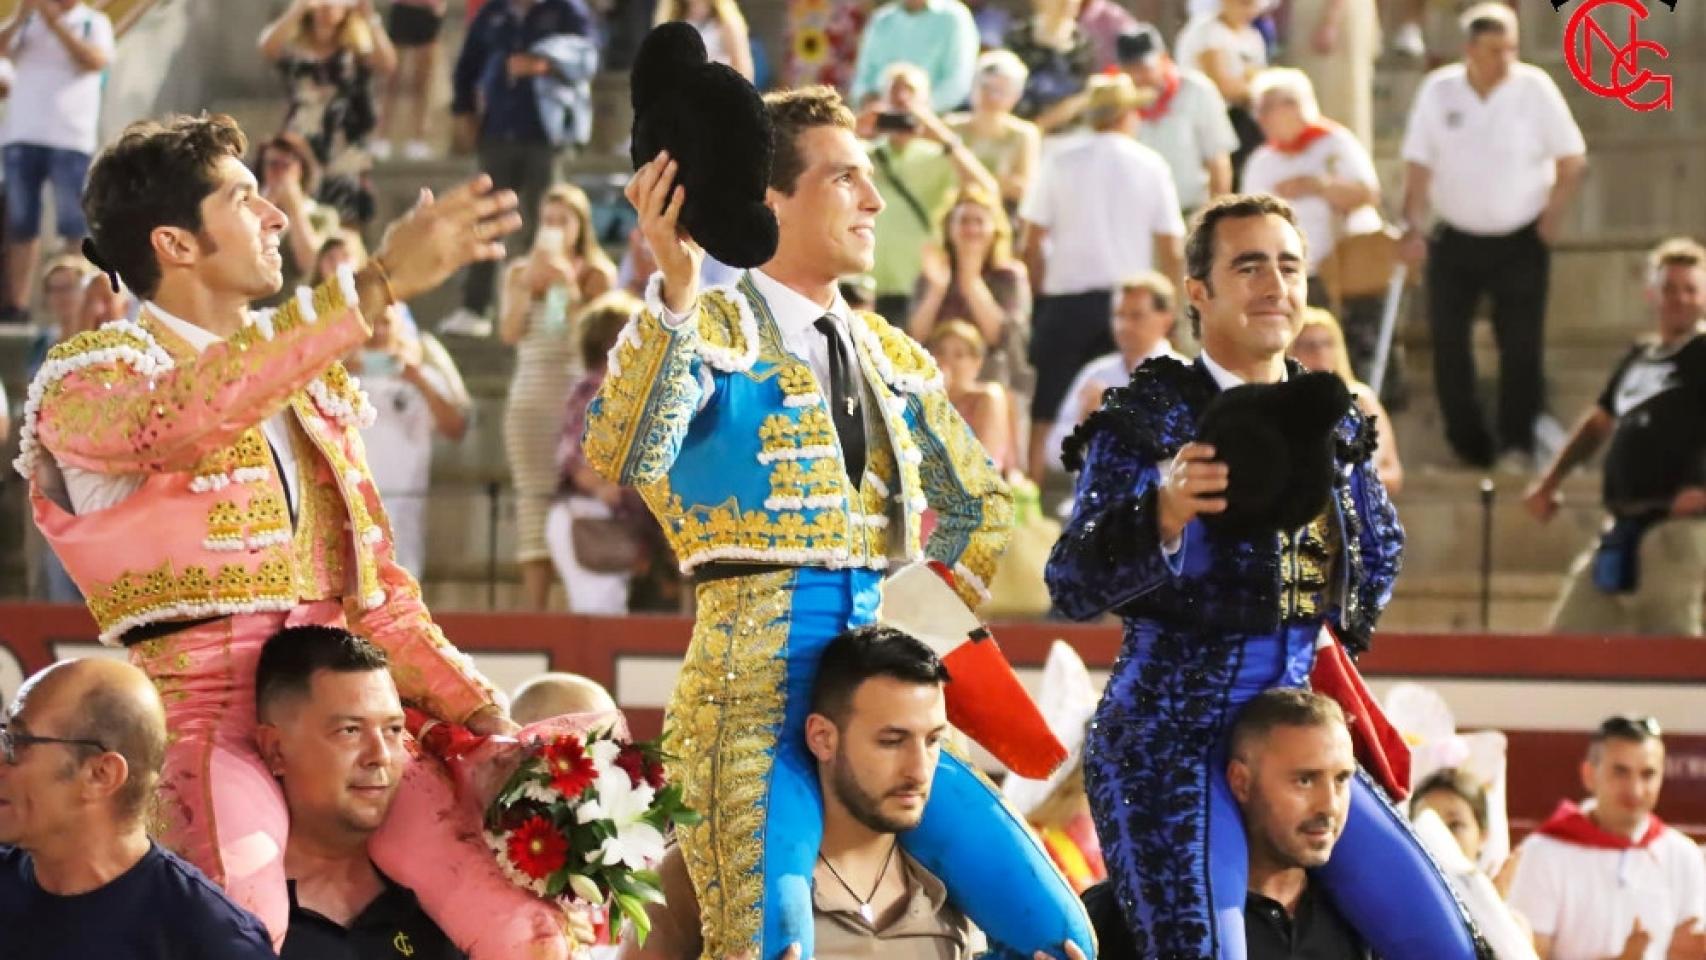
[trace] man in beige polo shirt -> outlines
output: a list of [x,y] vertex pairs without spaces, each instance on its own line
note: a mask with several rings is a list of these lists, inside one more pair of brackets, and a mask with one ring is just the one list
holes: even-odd
[[[819,666],[805,731],[808,746],[816,761],[824,808],[824,835],[813,879],[815,960],[878,958],[885,960],[960,960],[971,956],[972,926],[948,901],[944,885],[897,846],[897,835],[918,825],[925,811],[941,748],[949,733],[942,685],[949,675],[937,656],[919,640],[885,626],[866,626],[850,630],[829,643]],[[702,946],[699,909],[679,851],[673,846],[659,868],[666,904],[647,907],[653,929],[642,948],[628,929],[618,956],[623,960],[700,960]],[[1070,960],[1084,957],[1070,942],[1063,947]]]

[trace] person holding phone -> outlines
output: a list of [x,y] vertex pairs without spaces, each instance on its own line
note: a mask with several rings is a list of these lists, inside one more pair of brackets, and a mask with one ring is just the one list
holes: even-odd
[[876,218],[876,257],[872,272],[876,286],[876,312],[897,326],[906,325],[909,305],[923,264],[923,250],[941,235],[942,223],[959,191],[972,185],[992,196],[999,196],[999,184],[978,159],[931,109],[929,77],[920,67],[898,62],[884,71],[884,99],[867,104],[863,133],[873,139],[867,150],[876,171],[875,183],[885,205]]
[[595,240],[588,197],[577,187],[562,183],[548,190],[538,210],[539,225],[530,252],[512,262],[505,274],[499,329],[500,339],[517,350],[504,418],[504,435],[516,502],[517,559],[522,571],[525,609],[545,611],[555,574],[545,536],[546,519],[558,482],[556,446],[565,402],[583,370],[578,358],[576,323],[581,306],[615,287],[616,269]]

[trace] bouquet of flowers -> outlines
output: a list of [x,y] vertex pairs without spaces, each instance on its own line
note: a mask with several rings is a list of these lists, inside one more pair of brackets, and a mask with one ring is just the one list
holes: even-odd
[[[368,847],[375,863],[389,876],[416,891],[423,907],[472,960],[574,960],[626,918],[642,938],[650,931],[645,903],[661,899],[655,867],[663,854],[663,837],[670,823],[695,823],[699,817],[682,805],[680,787],[668,783],[657,744],[631,741],[620,713],[561,716],[531,724],[514,736],[478,736],[462,727],[437,721],[411,709],[406,712],[414,753],[390,813]],[[448,825],[457,839],[452,849],[435,849],[431,859],[422,857],[418,838]]]
[[617,930],[625,918],[643,943],[650,927],[644,904],[663,900],[655,867],[664,855],[664,834],[670,823],[696,823],[698,815],[683,805],[680,786],[666,782],[662,757],[655,742],[629,742],[607,727],[588,731],[583,737],[569,732],[538,742],[500,789],[486,812],[484,836],[504,873],[514,884],[539,896],[606,906],[610,929]]

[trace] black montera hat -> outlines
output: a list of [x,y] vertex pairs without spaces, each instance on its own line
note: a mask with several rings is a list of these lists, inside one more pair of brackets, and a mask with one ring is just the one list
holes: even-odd
[[680,223],[710,256],[734,268],[759,266],[773,256],[778,240],[778,222],[764,202],[772,161],[771,125],[764,102],[750,82],[725,64],[710,62],[697,29],[677,20],[654,27],[641,44],[630,76],[634,115],[630,153],[636,169],[665,149],[677,163],[677,183],[684,188],[686,199]]
[[1281,383],[1241,385],[1218,394],[1199,419],[1198,440],[1215,446],[1215,458],[1228,466],[1227,509],[1222,513],[1202,516],[1206,525],[1244,535],[1296,530],[1318,517],[1326,506],[1334,474],[1335,428],[1350,408],[1350,395],[1343,381],[1333,373],[1298,374]]

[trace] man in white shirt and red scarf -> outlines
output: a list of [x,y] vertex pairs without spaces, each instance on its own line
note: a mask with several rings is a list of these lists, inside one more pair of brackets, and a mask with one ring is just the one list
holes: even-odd
[[1654,814],[1664,779],[1665,751],[1658,722],[1650,717],[1613,716],[1602,723],[1592,738],[1580,775],[1591,798],[1579,805],[1567,800],[1521,847],[1508,902],[1531,922],[1541,960],[1673,960],[1706,957],[1706,935],[1699,926],[1706,909],[1706,865],[1697,846],[1684,834],[1668,826]]

